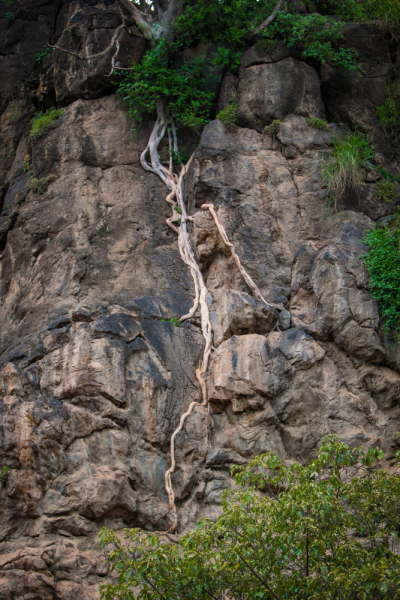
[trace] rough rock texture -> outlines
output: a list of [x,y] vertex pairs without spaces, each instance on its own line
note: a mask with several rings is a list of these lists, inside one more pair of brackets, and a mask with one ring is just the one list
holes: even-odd
[[[35,101],[49,99],[56,92],[67,109],[40,140],[29,139],[29,120],[36,109],[30,95],[9,99],[0,121],[3,198],[0,226],[0,464],[11,468],[7,483],[0,488],[0,600],[85,600],[98,597],[98,587],[109,576],[98,543],[98,532],[103,525],[119,530],[126,526],[165,530],[168,506],[163,476],[169,465],[169,438],[188,402],[202,398],[194,373],[202,354],[203,342],[197,315],[180,328],[165,320],[186,313],[194,297],[190,275],[180,259],[176,239],[164,222],[169,213],[162,182],[142,170],[138,159],[153,123],[147,123],[132,140],[131,125],[119,100],[108,91],[109,55],[103,57],[97,71],[77,66],[78,59],[57,51],[53,67],[42,73]],[[186,186],[189,212],[194,215],[192,239],[207,283],[215,347],[208,381],[211,411],[197,407],[177,439],[177,470],[174,478],[181,532],[193,527],[199,517],[216,517],[222,492],[233,484],[228,471],[233,464],[245,464],[256,454],[272,450],[286,460],[309,461],[326,433],[335,433],[352,445],[378,445],[392,456],[396,449],[393,434],[400,429],[400,349],[381,329],[377,304],[371,298],[362,259],[364,231],[390,212],[388,206],[377,199],[368,176],[359,199],[350,198],[341,213],[327,217],[320,168],[330,151],[331,134],[342,135],[343,127],[337,124],[322,132],[308,126],[305,117],[347,113],[355,125],[366,118],[375,138],[390,146],[373,121],[374,108],[352,108],[348,94],[356,94],[352,82],[342,88],[322,69],[322,88],[317,70],[287,51],[263,58],[252,48],[243,59],[239,78],[241,126],[229,131],[217,119],[205,127]],[[120,23],[114,4],[81,3],[62,3],[53,26],[75,14],[79,19],[66,34],[58,25],[43,43],[76,43],[74,52],[101,52]],[[221,239],[210,215],[200,209],[204,202],[212,202],[243,263],[271,307],[253,297]],[[42,196],[30,190],[29,177],[55,176]],[[233,79],[227,75],[222,87],[220,106],[228,101]],[[376,54],[362,58],[375,82]],[[277,136],[271,136],[265,126],[278,117],[282,122]],[[143,50],[142,39],[125,34],[134,45],[137,60]],[[378,52],[392,60],[381,37]],[[29,23],[40,31],[38,19]]]

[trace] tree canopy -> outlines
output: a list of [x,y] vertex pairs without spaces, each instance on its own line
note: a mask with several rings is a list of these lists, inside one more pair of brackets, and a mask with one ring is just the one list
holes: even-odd
[[400,526],[400,475],[380,469],[376,462],[383,458],[383,453],[376,448],[365,452],[360,448],[353,450],[333,436],[327,436],[322,444],[317,458],[305,467],[297,463],[287,468],[276,455],[269,453],[254,459],[247,468],[235,468],[236,489],[224,493],[221,516],[214,522],[202,520],[196,530],[181,537],[179,543],[161,544],[158,536],[135,529],[125,530],[125,540],[121,540],[111,531],[102,530],[101,545],[106,549],[111,568],[117,572],[116,583],[102,588],[102,600],[120,599],[161,600],[249,599],[287,600],[381,600],[400,598],[400,558],[398,554]]
[[[135,122],[141,121],[142,115],[155,113],[160,100],[164,103],[164,109],[176,124],[187,126],[203,125],[210,119],[216,98],[209,83],[210,76],[214,76],[212,67],[230,67],[234,73],[238,68],[243,52],[254,43],[264,40],[270,51],[276,45],[294,46],[304,59],[319,63],[328,63],[342,70],[344,74],[359,70],[356,51],[343,45],[344,18],[366,18],[366,13],[361,11],[363,4],[354,0],[331,0],[325,4],[331,14],[320,14],[306,2],[307,12],[299,12],[297,3],[292,0],[192,0],[137,1],[121,0],[124,6],[128,5],[138,25],[149,43],[149,48],[142,62],[124,73],[120,86],[120,91]],[[182,60],[182,52],[201,43],[212,45],[213,59],[207,59],[203,56]]]

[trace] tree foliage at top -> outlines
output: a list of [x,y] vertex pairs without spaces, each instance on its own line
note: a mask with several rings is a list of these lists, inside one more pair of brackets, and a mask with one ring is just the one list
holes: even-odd
[[275,454],[269,453],[254,459],[247,468],[236,468],[236,490],[224,493],[222,505],[223,513],[215,522],[202,520],[196,530],[183,536],[177,544],[161,544],[157,535],[145,533],[138,529],[126,530],[125,541],[121,541],[113,532],[102,530],[101,545],[106,548],[110,565],[117,574],[116,583],[102,587],[102,599],[179,600],[234,600],[383,600],[400,598],[400,557],[397,553],[400,529],[400,476],[371,466],[384,455],[379,449],[364,451],[360,448],[353,450],[333,436],[326,436],[317,457],[306,467],[296,463],[286,468]]
[[[140,65],[133,65],[120,84],[120,90],[132,116],[138,121],[142,113],[154,113],[158,102],[163,101],[169,116],[182,125],[203,125],[209,120],[215,97],[209,86],[209,77],[213,66],[229,66],[234,70],[238,68],[242,53],[258,39],[263,37],[271,42],[298,47],[305,59],[311,59],[319,63],[329,63],[339,68],[345,73],[358,70],[356,51],[342,46],[344,22],[315,12],[307,14],[298,13],[290,0],[187,0],[179,10],[180,3],[169,2],[140,3],[142,10],[139,24],[151,45]],[[214,44],[214,57],[212,61],[201,57],[182,59],[182,52],[200,42]],[[331,0],[332,9],[340,15],[351,16],[359,4],[353,0]],[[167,20],[169,14],[174,17]]]

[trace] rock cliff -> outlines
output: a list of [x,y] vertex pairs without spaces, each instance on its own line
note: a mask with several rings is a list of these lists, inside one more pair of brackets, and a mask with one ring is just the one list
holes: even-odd
[[[141,168],[139,160],[153,123],[147,121],[136,134],[109,78],[113,52],[103,53],[122,19],[115,1],[20,0],[11,19],[7,5],[0,8],[1,48],[0,205],[0,465],[12,468],[0,492],[0,600],[94,600],[108,573],[98,545],[99,528],[137,526],[150,530],[166,530],[168,506],[163,477],[170,464],[169,440],[189,402],[202,399],[195,373],[204,349],[198,314],[178,328],[168,319],[188,313],[194,297],[192,279],[179,254],[176,236],[164,223],[169,214],[163,182]],[[387,74],[398,67],[397,48],[388,47],[377,26],[354,24],[346,29],[347,43],[358,49],[365,76],[344,77],[330,66],[318,68],[301,60],[295,51],[277,47],[270,55],[261,55],[254,46],[244,54],[238,77],[224,76],[218,107],[224,107],[236,88],[239,96],[238,126],[230,129],[214,119],[199,134],[183,131],[186,149],[198,148],[184,185],[189,214],[194,216],[191,235],[207,286],[214,341],[208,384],[210,410],[197,406],[176,440],[176,470],[173,480],[179,517],[179,533],[193,527],[200,517],[216,517],[222,492],[232,485],[230,466],[247,463],[254,455],[273,450],[286,460],[309,461],[325,434],[334,433],[351,445],[378,445],[392,456],[397,449],[392,435],[400,430],[400,348],[382,329],[362,258],[364,232],[390,213],[390,207],[374,195],[373,173],[366,173],[360,198],[349,198],[341,213],[327,213],[321,168],[329,154],[332,135],[340,136],[345,125],[370,132],[380,161],[394,169],[397,158],[387,136],[377,127],[375,108],[384,102]],[[253,297],[203,203],[212,203],[244,266],[271,307]],[[127,22],[116,60],[120,66],[141,58],[146,47],[134,22]],[[40,140],[29,138],[30,120],[38,107],[49,107],[56,102],[66,110]],[[322,132],[307,124],[307,116],[336,121]],[[70,53],[54,50],[51,58],[37,55],[52,44],[68,48]],[[32,191],[32,178],[47,179],[43,190]],[[282,121],[276,135],[267,127],[276,118]],[[76,55],[100,54],[88,63]]]

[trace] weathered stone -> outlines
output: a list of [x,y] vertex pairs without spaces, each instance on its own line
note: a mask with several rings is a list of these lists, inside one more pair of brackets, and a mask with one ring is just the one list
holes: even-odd
[[254,128],[260,131],[275,119],[282,119],[291,113],[304,116],[325,117],[324,107],[320,93],[318,74],[314,69],[305,63],[292,58],[286,58],[278,62],[252,66],[245,69],[241,76],[238,89],[239,99],[239,106],[238,117],[240,125]]
[[[54,53],[57,73],[42,69],[38,98],[51,104],[55,85],[67,109],[39,140],[29,140],[29,120],[36,109],[27,95],[9,103],[0,123],[0,177],[4,184],[0,229],[0,466],[10,466],[7,484],[0,487],[0,597],[9,600],[98,599],[100,584],[110,580],[98,543],[99,528],[139,527],[161,531],[167,526],[168,503],[163,477],[170,464],[169,439],[190,402],[202,400],[195,372],[203,352],[199,313],[179,327],[166,320],[188,313],[194,297],[191,275],[180,259],[176,237],[164,222],[170,211],[165,201],[167,191],[157,177],[142,170],[139,160],[153,123],[145,121],[132,140],[131,123],[120,101],[108,92],[112,51],[87,64],[63,52]],[[324,434],[335,433],[349,445],[379,446],[392,456],[398,447],[392,437],[399,428],[400,345],[382,329],[363,261],[365,231],[393,210],[374,196],[375,177],[366,176],[358,198],[347,199],[340,213],[327,216],[322,168],[330,151],[331,137],[343,135],[343,126],[330,124],[328,131],[319,131],[306,124],[306,116],[324,117],[318,73],[291,50],[278,47],[268,56],[259,56],[259,45],[245,53],[238,77],[227,75],[218,106],[223,107],[239,84],[239,126],[228,130],[218,119],[205,126],[185,186],[193,246],[207,286],[214,337],[207,383],[211,408],[196,407],[176,440],[176,471],[172,476],[179,516],[179,533],[192,528],[200,517],[217,518],[223,491],[234,485],[229,471],[233,464],[247,464],[256,454],[273,451],[286,461],[308,461],[315,456]],[[106,47],[122,17],[114,2],[37,4],[24,0],[18,5],[15,46],[9,28],[2,40],[9,62],[23,70],[34,57],[20,34],[26,20],[29,36],[40,30],[40,48],[55,43],[88,54]],[[377,58],[364,45],[369,40],[354,38],[367,27],[355,24],[350,32],[368,64],[368,82],[342,82],[322,68],[328,117],[370,128],[377,107],[354,106],[370,85],[376,102],[381,100],[373,79],[384,89],[387,76],[384,39],[377,40]],[[243,265],[268,304],[254,298],[208,212],[200,209],[204,202],[212,202]],[[30,190],[29,177],[58,176],[40,198]],[[139,60],[142,39],[129,35],[129,47]],[[282,121],[276,137],[269,134],[268,124],[277,117]],[[179,130],[188,147],[195,147],[196,137]],[[382,165],[396,175],[396,163]],[[40,15],[51,20],[38,27]]]

